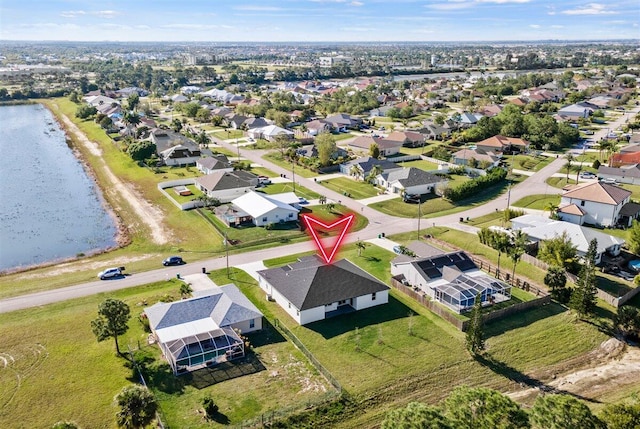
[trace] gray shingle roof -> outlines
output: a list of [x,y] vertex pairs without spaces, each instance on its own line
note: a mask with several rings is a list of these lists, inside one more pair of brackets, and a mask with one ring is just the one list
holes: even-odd
[[318,260],[315,264],[309,260],[305,260],[299,268],[297,263],[288,266],[259,271],[258,274],[268,281],[271,286],[279,292],[300,311],[321,306],[344,300],[387,290],[389,287],[371,275],[345,259],[343,259],[331,264],[324,264]]
[[399,169],[381,174],[389,182],[398,181],[404,188],[420,185],[436,183],[444,180],[443,178],[414,167]]

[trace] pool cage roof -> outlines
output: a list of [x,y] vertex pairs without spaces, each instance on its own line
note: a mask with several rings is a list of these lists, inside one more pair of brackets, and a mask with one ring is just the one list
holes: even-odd
[[183,338],[179,338],[160,344],[165,353],[164,353],[174,372],[178,372],[182,368],[188,368],[195,367],[210,362],[217,362],[227,355],[227,351],[244,355],[244,343],[237,333],[232,329],[228,327],[223,327],[216,329],[187,336]]

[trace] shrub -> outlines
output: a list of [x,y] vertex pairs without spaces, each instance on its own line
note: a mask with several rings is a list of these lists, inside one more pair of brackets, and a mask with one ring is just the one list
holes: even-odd
[[219,410],[219,408],[215,403],[209,394],[203,398],[202,403],[203,408],[206,416],[209,419],[213,419],[217,414]]
[[466,198],[470,197],[484,189],[498,183],[502,182],[506,177],[506,170],[499,168],[494,168],[488,172],[488,174],[463,183],[454,188],[447,188],[443,193],[443,197],[453,202],[456,202]]

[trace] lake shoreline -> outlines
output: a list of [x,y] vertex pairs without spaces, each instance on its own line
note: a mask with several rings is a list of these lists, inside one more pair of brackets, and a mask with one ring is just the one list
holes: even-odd
[[[107,201],[104,190],[101,186],[91,164],[82,150],[90,150],[82,145],[82,138],[69,128],[61,118],[60,115],[64,115],[68,120],[72,120],[59,110],[52,108],[50,100],[41,100],[38,102],[13,103],[9,105],[30,105],[37,104],[48,110],[57,124],[64,133],[66,143],[73,155],[80,163],[85,173],[92,183],[96,194],[102,207],[113,222],[116,231],[113,238],[117,245],[94,249],[86,252],[79,252],[77,255],[49,260],[34,264],[18,266],[0,270],[0,276],[22,273],[37,269],[49,267],[61,264],[80,260],[111,252],[118,249],[125,247],[131,243],[131,237],[128,228],[112,206]],[[83,136],[88,139],[86,135]]]

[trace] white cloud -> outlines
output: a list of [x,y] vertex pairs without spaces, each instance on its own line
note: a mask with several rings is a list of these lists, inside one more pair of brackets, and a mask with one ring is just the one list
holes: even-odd
[[65,18],[76,18],[82,16],[90,15],[97,16],[101,18],[110,19],[115,17],[122,13],[115,11],[111,10],[91,11],[78,10],[74,11],[64,11],[59,14]]
[[532,0],[476,0],[477,2],[484,3],[495,3],[499,4],[514,3],[528,3]]
[[81,10],[77,10],[79,11],[65,11],[61,12],[60,16],[67,18],[75,18],[82,15],[84,15],[88,12]]
[[453,10],[460,10],[472,7],[475,4],[472,2],[455,1],[447,3],[438,3],[426,5],[425,7],[435,10],[440,10],[444,11]]
[[605,9],[605,5],[597,3],[591,3],[581,7],[576,8],[574,9],[564,10],[560,13],[570,15],[596,15],[615,14],[616,12]]
[[364,3],[360,1],[353,1],[350,3],[348,3],[352,6],[359,7],[364,5]]
[[535,29],[539,29],[541,26],[537,24],[530,24],[529,27]]
[[217,25],[195,24],[188,23],[186,24],[169,24],[160,26],[163,28],[175,29],[192,30],[209,30],[219,28]]
[[282,8],[278,7],[271,6],[249,5],[240,5],[233,8],[237,10],[250,11],[279,11],[283,10]]

